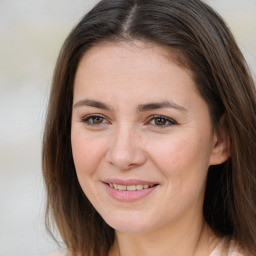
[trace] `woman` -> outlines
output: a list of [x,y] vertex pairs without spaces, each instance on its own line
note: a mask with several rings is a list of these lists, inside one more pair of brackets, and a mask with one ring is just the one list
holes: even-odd
[[52,255],[187,255],[256,255],[256,152],[256,110],[255,88],[244,59],[225,23],[210,7],[198,0],[103,0],[85,16],[68,37],[61,51],[55,70],[45,130],[43,150],[43,168],[48,198],[46,218],[50,230],[52,218],[68,249]]

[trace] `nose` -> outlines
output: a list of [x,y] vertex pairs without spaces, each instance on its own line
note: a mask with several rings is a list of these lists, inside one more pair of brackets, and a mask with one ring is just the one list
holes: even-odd
[[144,164],[146,160],[146,155],[143,149],[143,144],[137,132],[132,129],[126,128],[128,127],[124,127],[118,129],[113,136],[111,143],[106,155],[108,162],[116,167],[120,170],[128,170],[140,166]]

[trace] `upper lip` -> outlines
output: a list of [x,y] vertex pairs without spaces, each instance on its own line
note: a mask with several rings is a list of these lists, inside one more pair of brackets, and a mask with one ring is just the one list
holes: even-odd
[[127,185],[125,186],[134,185],[154,185],[158,184],[157,182],[147,181],[148,180],[132,179],[126,179],[128,180],[113,178],[109,178],[111,179],[106,179],[101,182],[110,184]]

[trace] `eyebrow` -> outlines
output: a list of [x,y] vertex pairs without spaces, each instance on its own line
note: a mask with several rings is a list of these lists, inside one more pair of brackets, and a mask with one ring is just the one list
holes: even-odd
[[105,104],[101,102],[94,100],[86,99],[78,101],[74,104],[73,108],[76,108],[82,106],[88,106],[97,108],[107,110],[111,110],[111,108]]
[[[182,111],[187,111],[187,109],[178,104],[171,101],[165,101],[161,102],[155,102],[144,104],[140,104],[137,109],[137,111],[142,112],[159,109],[164,108],[171,108],[176,109]],[[89,99],[85,99],[79,101],[74,104],[73,108],[76,108],[82,106],[88,106],[97,108],[110,111],[112,108],[105,104],[101,102],[94,100]]]
[[138,106],[138,111],[141,112],[152,110],[164,108],[173,108],[182,111],[187,111],[187,109],[171,101],[162,101],[164,102],[159,102],[144,104]]

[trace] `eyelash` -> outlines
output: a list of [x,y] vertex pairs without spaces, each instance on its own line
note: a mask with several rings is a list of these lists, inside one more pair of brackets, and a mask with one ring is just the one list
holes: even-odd
[[[150,117],[149,116],[147,123],[146,121],[146,125],[151,125],[160,129],[168,127],[173,125],[177,125],[177,122],[174,120],[165,116],[161,115],[154,115]],[[108,122],[106,118],[102,115],[98,114],[91,114],[93,115],[88,115],[82,118],[81,121],[87,125],[90,126],[100,126],[104,125]],[[152,124],[152,121],[156,122],[157,119],[162,121],[165,123],[163,124]],[[94,123],[94,119],[95,121],[97,119],[99,119],[103,122],[98,123]]]
[[[107,120],[106,119],[103,115],[97,114],[91,114],[93,115],[88,115],[82,118],[81,121],[87,125],[90,126],[97,126],[104,125]],[[102,120],[102,122],[100,123],[94,123],[93,120],[97,119],[97,118]]]
[[[173,125],[177,125],[177,122],[174,120],[165,116],[161,115],[153,115],[155,116],[151,116],[147,122],[147,124],[149,124],[153,126],[162,129],[160,128],[165,128]],[[157,119],[161,120],[162,119],[165,123],[161,125],[159,123],[158,126],[155,122],[155,124],[150,123],[153,121],[156,122]]]

